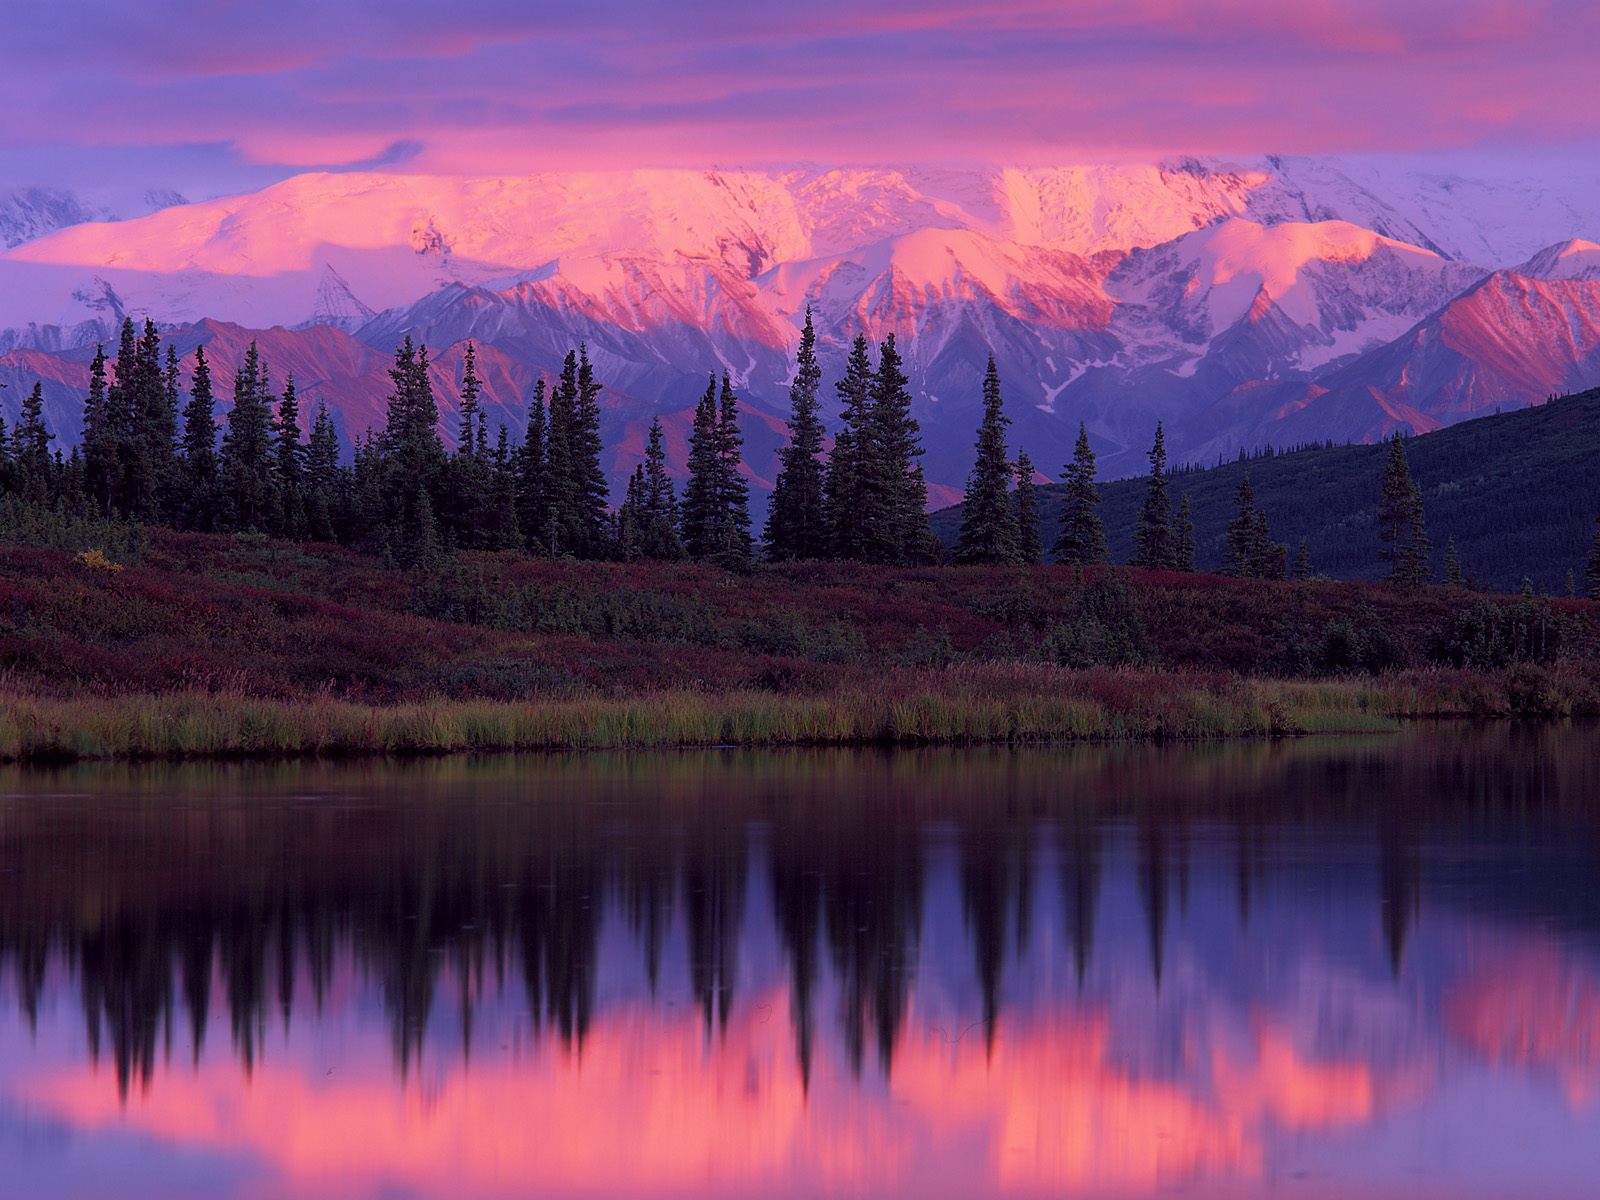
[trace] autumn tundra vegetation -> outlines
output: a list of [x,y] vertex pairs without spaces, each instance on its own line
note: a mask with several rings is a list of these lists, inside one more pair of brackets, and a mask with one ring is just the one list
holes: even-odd
[[[405,340],[396,352],[386,423],[345,451],[323,406],[304,423],[293,378],[277,390],[253,346],[234,372],[219,439],[211,365],[200,350],[186,376],[154,326],[125,325],[115,360],[95,356],[78,446],[53,448],[37,387],[0,440],[0,757],[25,758],[741,744],[892,743],[1217,736],[1383,728],[1403,717],[1600,713],[1596,607],[1581,598],[1476,593],[1451,548],[1436,584],[1423,504],[1400,436],[1390,440],[1377,503],[1383,585],[1322,579],[1305,548],[1278,543],[1247,472],[1236,486],[1223,575],[1198,571],[1193,517],[1156,427],[1128,565],[1111,566],[1092,446],[1082,430],[1046,530],[1033,465],[1008,449],[1001,381],[990,361],[967,498],[947,545],[930,526],[910,394],[892,336],[876,349],[858,338],[837,387],[843,425],[829,448],[819,413],[820,372],[808,320],[792,386],[791,436],[759,536],[753,531],[733,381],[712,376],[697,408],[682,493],[667,464],[659,421],[618,503],[601,468],[598,380],[582,346],[536,387],[521,436],[488,428],[470,346],[464,360],[458,437],[445,447],[425,349]],[[1595,544],[1582,590],[1600,592],[1600,541]]]

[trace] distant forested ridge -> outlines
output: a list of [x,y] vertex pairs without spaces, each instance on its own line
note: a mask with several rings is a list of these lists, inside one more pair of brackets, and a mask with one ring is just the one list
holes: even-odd
[[[1487,591],[1516,591],[1527,578],[1540,591],[1565,595],[1570,572],[1580,591],[1600,509],[1600,389],[1553,399],[1542,406],[1472,420],[1404,441],[1411,471],[1423,496],[1435,578],[1443,577],[1449,544],[1453,540],[1465,577]],[[1238,487],[1248,472],[1257,504],[1269,519],[1273,537],[1294,550],[1305,540],[1314,572],[1339,579],[1373,580],[1386,574],[1379,556],[1378,508],[1388,447],[1381,444],[1314,447],[1255,456],[1208,468],[1174,468],[1169,475],[1173,502],[1190,499],[1198,569],[1220,571],[1226,563],[1228,524],[1235,517]],[[1143,477],[1101,484],[1100,507],[1113,563],[1133,558],[1135,526],[1149,485]],[[1045,546],[1054,544],[1065,499],[1065,484],[1040,486],[1037,496]],[[933,515],[934,532],[952,546],[962,519],[959,506]]]

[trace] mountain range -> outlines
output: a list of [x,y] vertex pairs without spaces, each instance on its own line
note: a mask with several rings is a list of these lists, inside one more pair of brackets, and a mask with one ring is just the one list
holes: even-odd
[[1600,180],[1567,174],[1541,178],[1441,174],[1386,161],[1271,158],[1241,164],[1199,160],[1053,168],[817,168],[552,174],[500,179],[357,173],[300,175],[247,195],[195,202],[153,193],[125,213],[101,213],[67,193],[51,204],[0,197],[0,380],[7,419],[34,378],[44,381],[50,421],[65,442],[74,439],[88,359],[125,316],[156,319],[185,354],[202,342],[225,370],[255,337],[279,380],[292,370],[304,396],[326,400],[347,440],[381,419],[392,347],[405,334],[430,344],[448,438],[465,340],[474,340],[487,376],[491,415],[519,432],[531,383],[582,339],[606,384],[604,432],[614,481],[632,469],[652,415],[663,415],[671,460],[682,468],[690,409],[710,371],[730,371],[746,405],[746,466],[757,490],[771,484],[783,435],[792,355],[808,305],[817,324],[826,381],[835,378],[851,337],[895,335],[909,364],[934,505],[956,499],[969,466],[985,356],[994,352],[1005,384],[1013,442],[1053,475],[1085,421],[1108,477],[1138,473],[1159,418],[1175,463],[1231,459],[1240,448],[1373,440],[1397,429],[1416,433],[1600,383],[1600,245]]

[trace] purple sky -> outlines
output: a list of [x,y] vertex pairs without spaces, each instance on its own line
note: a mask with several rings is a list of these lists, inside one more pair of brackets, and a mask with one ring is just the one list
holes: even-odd
[[436,172],[502,173],[579,166],[941,161],[1059,162],[1172,154],[1588,150],[1600,143],[1600,7],[1591,0],[933,0],[783,2],[763,0],[269,0],[70,1],[8,5],[0,59],[0,181],[169,184],[197,196],[258,185],[300,169],[366,164]]

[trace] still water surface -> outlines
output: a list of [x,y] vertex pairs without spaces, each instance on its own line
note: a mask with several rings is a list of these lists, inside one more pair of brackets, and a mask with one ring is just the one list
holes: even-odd
[[1600,1194],[1600,731],[1455,726],[1377,738],[1170,748],[529,757],[396,764],[83,769],[0,773],[0,1197],[812,1196],[1585,1197]]

